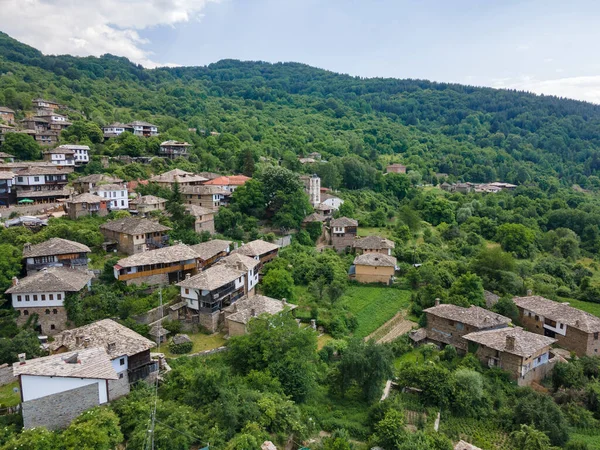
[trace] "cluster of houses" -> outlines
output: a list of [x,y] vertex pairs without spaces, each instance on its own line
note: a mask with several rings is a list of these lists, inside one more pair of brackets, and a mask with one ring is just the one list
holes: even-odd
[[481,183],[473,183],[469,182],[461,183],[449,183],[445,181],[439,187],[446,192],[466,194],[471,192],[482,193],[497,193],[504,190],[511,191],[517,188],[517,186],[513,184],[503,182]]
[[477,306],[466,308],[450,304],[441,304],[437,299],[435,306],[424,310],[427,319],[425,327],[411,332],[410,337],[416,343],[432,342],[440,346],[452,345],[461,353],[473,352],[483,364],[491,368],[499,368],[508,372],[519,385],[528,385],[546,377],[560,358],[553,349],[554,344],[580,356],[598,356],[600,349],[600,318],[575,308],[566,303],[559,303],[540,296],[529,295],[525,297],[517,297],[513,299],[519,311],[519,322],[523,327],[512,326],[511,319]]

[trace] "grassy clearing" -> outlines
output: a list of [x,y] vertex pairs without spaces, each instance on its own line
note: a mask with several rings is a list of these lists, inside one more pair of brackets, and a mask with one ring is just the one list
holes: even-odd
[[333,337],[327,334],[323,334],[317,338],[317,346],[318,350],[322,349],[327,343],[333,340]]
[[386,238],[393,239],[392,230],[387,228],[373,227],[358,227],[358,235],[362,237],[366,236],[375,235]]
[[587,312],[596,316],[600,317],[600,303],[596,303],[584,301],[569,298],[563,300],[567,301],[572,306],[579,309]]
[[4,408],[14,406],[20,403],[20,393],[13,392],[13,388],[19,388],[19,382],[14,382],[0,387],[0,408]]
[[410,292],[402,290],[381,286],[355,286],[353,285],[348,287],[345,293],[338,302],[345,306],[351,313],[355,315],[358,321],[358,327],[354,334],[359,337],[364,338],[381,326],[401,310],[408,308],[410,300]]
[[508,435],[504,432],[495,424],[491,422],[470,418],[448,417],[443,417],[440,423],[440,431],[449,437],[454,440],[464,439],[472,444],[487,450],[509,450],[513,449]]
[[[193,347],[190,353],[194,353],[217,348],[224,345],[226,341],[221,333],[217,333],[209,335],[200,333],[192,334],[185,333],[192,339]],[[160,352],[164,353],[167,358],[175,358],[186,355],[177,355],[169,352],[168,343],[163,343],[159,348]]]
[[600,450],[600,431],[596,430],[573,430],[570,434],[570,441],[577,442],[581,442],[587,444],[588,450]]

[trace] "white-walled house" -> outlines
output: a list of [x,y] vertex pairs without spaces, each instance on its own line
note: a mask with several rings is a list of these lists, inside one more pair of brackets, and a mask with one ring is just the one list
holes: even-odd
[[79,269],[71,269],[64,267],[50,267],[41,270],[20,280],[13,278],[13,284],[5,293],[11,295],[13,308],[18,312],[17,324],[23,326],[34,313],[38,315],[39,332],[46,335],[53,335],[66,328],[67,316],[64,306],[65,296],[69,293],[78,292],[91,286],[92,273],[88,271]]
[[129,210],[129,200],[127,188],[125,184],[104,184],[96,187],[95,190],[96,195],[107,199],[107,206],[109,210]]
[[321,205],[324,205],[329,207],[334,210],[339,210],[340,206],[345,202],[343,200],[335,196],[328,194],[322,194],[321,197]]
[[58,147],[53,149],[48,150],[43,153],[43,160],[56,165],[67,166],[75,166],[75,151],[70,149]]
[[244,271],[246,272],[245,281],[245,294],[252,297],[255,293],[255,288],[259,281],[259,273],[260,257],[256,256],[252,257],[237,253],[226,256],[218,262],[219,265],[223,264],[231,268]]
[[118,380],[117,374],[104,348],[88,348],[82,350],[22,361],[13,365],[13,372],[19,379],[24,428],[45,427],[49,429],[58,429],[67,427],[71,421],[85,411],[99,405],[107,403],[111,399],[108,386],[109,380]]
[[86,145],[76,145],[67,144],[57,147],[57,149],[72,150],[74,153],[74,164],[77,165],[87,164],[89,161],[89,154],[90,148]]

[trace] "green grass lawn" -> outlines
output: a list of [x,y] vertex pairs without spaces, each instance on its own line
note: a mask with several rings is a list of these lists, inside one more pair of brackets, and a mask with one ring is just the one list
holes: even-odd
[[372,235],[377,235],[384,238],[392,239],[392,230],[387,228],[371,227],[358,227],[358,235],[362,237]]
[[14,406],[20,403],[21,399],[20,398],[20,393],[14,393],[12,389],[20,387],[18,382],[14,382],[0,387],[0,408],[4,408]]
[[584,301],[569,298],[563,300],[569,302],[570,306],[574,307],[587,312],[596,316],[600,317],[600,303],[596,303]]
[[586,443],[588,450],[600,450],[600,431],[594,430],[574,430],[570,432],[570,441],[581,442]]
[[[226,341],[221,333],[217,333],[209,335],[200,333],[193,334],[185,333],[193,340],[193,347],[190,353],[194,353],[217,348],[224,345]],[[186,355],[177,355],[169,352],[168,343],[163,343],[159,348],[160,352],[164,353],[167,358],[175,358]]]
[[358,319],[358,327],[354,334],[359,337],[366,337],[394,316],[398,311],[408,308],[410,300],[410,291],[401,290],[382,286],[360,286],[350,285],[338,302],[346,307]]
[[324,335],[319,336],[317,340],[317,349],[319,350],[323,348],[326,344],[332,340],[333,340],[333,337],[327,334],[322,334]]

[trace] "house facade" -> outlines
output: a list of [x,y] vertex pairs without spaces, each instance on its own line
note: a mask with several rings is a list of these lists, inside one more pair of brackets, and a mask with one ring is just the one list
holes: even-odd
[[22,255],[24,266],[28,275],[35,273],[44,268],[51,267],[63,267],[86,270],[88,267],[88,256],[91,251],[89,247],[81,243],[60,238],[53,238],[36,245],[28,243],[24,244]]
[[173,169],[173,170],[154,176],[149,179],[150,182],[155,183],[161,187],[172,189],[173,186],[176,182],[180,188],[186,186],[194,186],[199,185],[208,180],[206,177],[179,169]]
[[519,311],[519,321],[528,331],[556,339],[559,346],[574,352],[579,356],[600,356],[600,318],[571,306],[567,303],[559,303],[540,296],[528,296],[524,297],[517,297],[513,299]]
[[260,271],[265,264],[273,260],[278,256],[279,246],[259,239],[260,240],[255,240],[241,246],[230,253],[235,254],[239,254],[247,256],[257,260],[259,263],[256,270]]
[[394,257],[378,253],[366,253],[356,256],[353,262],[353,265],[350,270],[350,278],[362,283],[375,283],[392,284],[394,278],[396,267],[396,258]]
[[5,293],[11,295],[13,308],[18,312],[17,323],[21,327],[30,319],[33,314],[37,314],[38,331],[45,335],[53,335],[65,329],[67,322],[67,316],[64,306],[64,301],[67,294],[76,293],[91,286],[92,273],[85,270],[70,269],[63,267],[50,267],[41,270],[20,280],[13,278],[13,284]]
[[114,278],[124,282],[128,285],[135,284],[161,285],[174,283],[182,280],[188,274],[196,274],[198,270],[197,254],[188,246],[182,244],[139,253],[120,260],[114,266]]
[[81,217],[92,216],[96,215],[101,217],[107,215],[108,213],[107,199],[90,193],[86,193],[75,196],[67,202],[68,215],[73,221]]
[[195,205],[186,205],[186,211],[195,218],[195,232],[197,233],[208,232],[214,234],[215,230],[214,221],[214,211],[210,209]]
[[56,148],[59,149],[72,150],[74,153],[74,161],[75,165],[80,166],[89,162],[89,154],[90,150],[89,146],[85,145],[80,145],[65,144]]
[[43,152],[43,160],[56,165],[63,166],[75,166],[75,151],[71,149],[58,147],[53,149],[49,150]]
[[261,295],[257,295],[252,297],[244,297],[227,307],[223,309],[225,320],[225,329],[230,337],[243,335],[247,333],[249,322],[254,318],[265,314],[272,315],[287,311],[291,311],[298,306],[287,303],[285,299],[279,300]]
[[321,203],[321,180],[319,176],[315,174],[308,176],[309,175],[301,176],[300,175],[300,179],[304,185],[304,189],[306,193],[309,197],[310,202],[313,207]]
[[186,205],[193,205],[202,207],[216,212],[222,205],[226,203],[226,199],[229,197],[230,193],[217,186],[191,185],[183,186],[180,189],[182,196]]
[[255,295],[255,288],[259,281],[259,274],[258,267],[260,263],[259,260],[240,254],[232,254],[221,259],[217,264],[223,264],[234,269],[244,271],[246,272],[245,281],[244,292],[246,296],[250,297]]
[[137,136],[144,137],[149,137],[158,136],[158,127],[155,125],[147,122],[141,121],[135,121],[129,124],[133,130],[133,134]]
[[321,196],[321,204],[320,202],[321,209],[327,209],[333,211],[337,211],[344,202],[343,200],[331,194],[323,193]]
[[0,106],[0,120],[3,120],[6,124],[10,124],[11,125],[15,123],[14,110],[4,106]]
[[391,256],[395,245],[393,241],[377,236],[372,235],[362,238],[356,239],[353,243],[353,247],[358,255],[368,253],[379,253],[385,255]]
[[132,125],[119,123],[113,123],[102,127],[102,130],[104,138],[109,138],[116,137],[123,133],[127,131],[133,133],[133,129]]
[[58,167],[40,166],[33,166],[16,172],[15,182],[17,202],[25,199],[29,199],[36,203],[50,203],[70,198],[71,193],[71,189],[67,187],[67,175],[69,172]]
[[126,218],[110,221],[100,226],[100,230],[107,241],[115,243],[117,249],[122,252],[131,255],[167,246],[169,238],[167,233],[171,228],[164,226],[157,222],[142,218],[127,217]]
[[529,385],[534,381],[540,381],[548,375],[556,363],[551,352],[551,345],[557,340],[525,331],[520,327],[507,327],[494,330],[488,330],[466,334],[462,337],[469,343],[469,348],[478,358],[484,364],[491,368],[499,368],[507,371],[514,380],[521,386]]
[[213,265],[222,258],[228,255],[231,249],[232,242],[218,239],[211,239],[213,240],[190,246],[196,253],[198,257],[198,264],[200,269],[205,269]]
[[80,177],[73,181],[73,185],[76,191],[79,193],[95,192],[95,188],[103,184],[118,184],[123,183],[123,180],[116,178],[103,174],[94,174],[86,176]]
[[358,222],[356,220],[345,217],[331,220],[330,224],[331,244],[336,251],[342,251],[352,246],[357,235]]
[[188,148],[193,146],[192,145],[182,141],[169,140],[161,143],[159,150],[159,155],[170,159],[174,159],[178,157],[188,157]]
[[95,194],[107,200],[107,206],[109,210],[129,210],[129,202],[127,186],[124,184],[103,184],[95,187]]
[[393,164],[391,164],[386,167],[386,173],[392,173],[405,174],[407,169],[407,167],[401,164],[397,163]]
[[151,195],[144,196],[140,196],[133,200],[129,201],[129,208],[130,212],[141,214],[145,214],[152,211],[161,211],[165,210],[167,200],[166,199]]
[[70,352],[24,361],[13,365],[13,374],[19,378],[23,424],[25,429],[44,427],[52,430],[65,428],[84,411],[111,401],[108,385],[110,381],[116,381],[118,377],[105,350],[101,348],[87,348],[79,351]]
[[88,348],[103,348],[106,352],[117,375],[117,380],[108,380],[108,393],[111,401],[129,393],[131,385],[137,381],[147,379],[158,372],[158,363],[151,359],[150,351],[157,345],[143,336],[111,319],[104,319],[81,327],[64,331],[54,337],[54,341],[50,345],[50,349],[55,355],[73,351],[83,351]]
[[15,174],[9,171],[2,171],[0,174],[0,206],[8,206],[16,203]]

